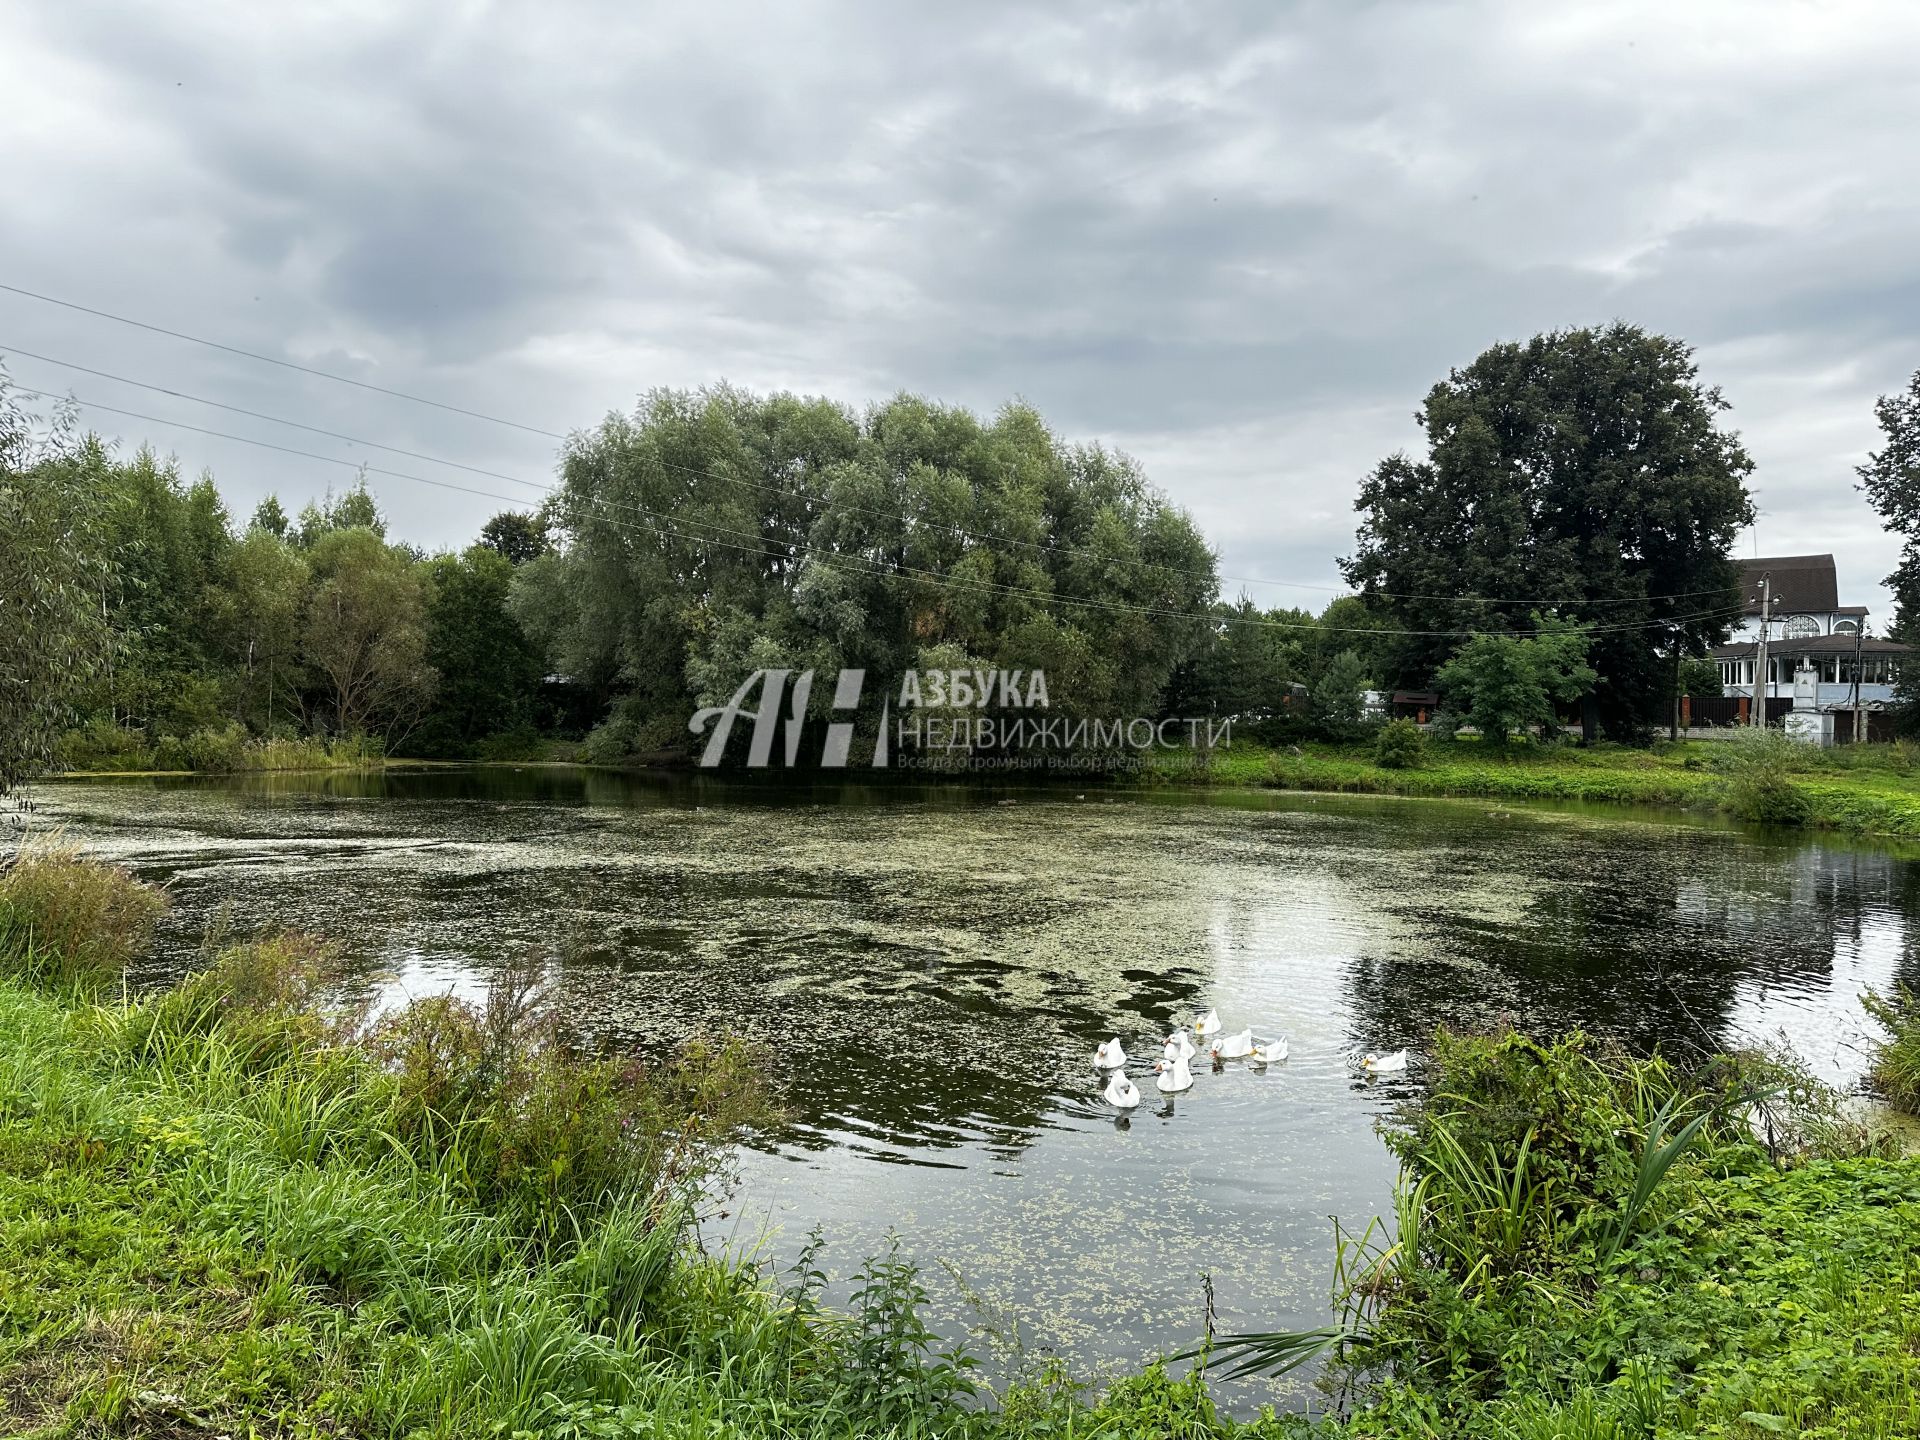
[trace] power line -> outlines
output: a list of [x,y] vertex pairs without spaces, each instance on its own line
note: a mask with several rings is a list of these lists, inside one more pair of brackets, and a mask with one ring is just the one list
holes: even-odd
[[27,358],[171,397],[358,445],[453,468],[551,493],[554,487],[442,457],[397,447],[275,415],[238,406],[33,352],[7,342],[0,342],[0,352]]
[[209,348],[316,377],[537,435],[564,440],[566,435],[404,392],[174,330],[0,282],[0,290]]
[[[538,490],[544,494],[558,493],[558,487],[246,408],[29,351],[14,345],[0,345],[0,349],[37,361],[252,418]],[[1143,570],[1199,576],[1202,572],[1146,560],[1104,556],[1081,547],[1061,546],[969,529],[954,522],[934,520],[842,501],[841,508],[910,526],[931,525],[975,542],[1014,545],[1048,555],[1085,558],[1104,564],[1119,563]],[[1371,593],[1385,599],[1437,600],[1453,603],[1513,606],[1552,606],[1570,603],[1588,606],[1650,603],[1657,600],[1688,599],[1724,593],[1717,589],[1649,595],[1568,600],[1429,593],[1377,591]],[[683,465],[655,456],[651,458],[659,468],[811,503],[817,498],[783,487]],[[1215,581],[1306,589],[1335,594],[1352,594],[1351,590],[1255,577],[1212,574],[1206,576]]]
[[[797,541],[791,549],[825,557],[823,563],[854,564],[881,578],[920,576],[945,585],[960,584],[1006,596],[1097,610],[1205,622],[1220,618],[1226,623],[1280,630],[1427,638],[1469,638],[1486,634],[1528,639],[1542,631],[1418,630],[1378,629],[1214,616],[1167,608],[1088,599],[903,565],[890,566]],[[370,473],[392,477],[516,505],[526,504],[519,498],[282,445],[68,396],[17,386],[18,393],[87,408]],[[701,535],[672,532],[653,525],[643,527],[655,535],[752,554],[762,560],[780,558],[766,549],[763,538],[703,520],[691,521],[639,506],[626,506],[636,512],[656,516],[675,526],[704,525],[721,533],[746,536],[761,543],[744,545]],[[1744,607],[1722,607],[1653,621],[1580,627],[1591,635],[1669,627],[1691,619],[1726,618]],[[617,529],[635,530],[643,528],[618,520],[607,521]]]

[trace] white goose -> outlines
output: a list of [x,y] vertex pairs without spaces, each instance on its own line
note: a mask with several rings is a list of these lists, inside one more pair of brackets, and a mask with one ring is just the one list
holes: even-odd
[[1196,1048],[1183,1028],[1169,1036],[1163,1049],[1163,1058],[1170,1061],[1178,1059],[1190,1062],[1197,1052]]
[[1164,1059],[1155,1063],[1157,1089],[1164,1093],[1175,1093],[1190,1089],[1193,1084],[1193,1076],[1187,1061],[1183,1058],[1177,1058],[1170,1061]]
[[1288,1054],[1288,1045],[1285,1037],[1278,1037],[1271,1040],[1255,1045],[1249,1057],[1256,1066],[1265,1066],[1284,1061]]
[[1362,1068],[1369,1074],[1397,1073],[1406,1070],[1408,1062],[1408,1050],[1404,1048],[1385,1055],[1367,1054],[1362,1061]]
[[1108,1103],[1122,1110],[1129,1110],[1138,1106],[1141,1100],[1141,1094],[1134,1082],[1123,1071],[1115,1071],[1110,1077],[1103,1095]]
[[1195,1022],[1193,1028],[1196,1035],[1203,1039],[1216,1035],[1221,1029],[1221,1022],[1216,1010],[1210,1009],[1207,1013]]
[[1096,1069],[1108,1070],[1117,1069],[1125,1065],[1127,1058],[1119,1038],[1113,1038],[1097,1046],[1093,1062]]
[[1250,1056],[1255,1049],[1252,1032],[1250,1028],[1235,1034],[1216,1037],[1210,1049],[1211,1057],[1216,1060],[1238,1059]]

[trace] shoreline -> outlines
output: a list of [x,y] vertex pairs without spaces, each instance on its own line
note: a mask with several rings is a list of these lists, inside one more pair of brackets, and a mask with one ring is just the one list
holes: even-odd
[[[1920,841],[1920,767],[1906,774],[1891,764],[1836,765],[1825,751],[1809,754],[1808,767],[1785,778],[1803,802],[1803,819],[1789,823],[1764,823],[1742,815],[1728,803],[1729,779],[1711,766],[1707,742],[1682,742],[1650,750],[1605,747],[1485,754],[1470,742],[1435,748],[1421,765],[1393,769],[1375,764],[1362,747],[1313,746],[1279,749],[1248,743],[1204,757],[1181,750],[1129,772],[1067,774],[954,770],[756,772],[652,763],[609,765],[569,759],[443,760],[394,757],[365,764],[229,770],[68,770],[42,777],[53,784],[106,779],[185,779],[468,770],[578,769],[630,775],[705,777],[740,785],[857,784],[1055,791],[1072,788],[1120,795],[1163,791],[1328,794],[1398,798],[1566,803],[1709,817],[1781,832],[1803,831],[1889,841]],[[1889,747],[1876,747],[1870,761],[1893,753]]]

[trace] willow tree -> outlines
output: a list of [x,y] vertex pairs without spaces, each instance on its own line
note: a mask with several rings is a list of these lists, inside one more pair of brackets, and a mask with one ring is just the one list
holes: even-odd
[[1589,716],[1618,736],[1639,733],[1660,717],[1677,662],[1724,639],[1739,614],[1738,569],[1728,556],[1738,531],[1754,519],[1745,481],[1753,466],[1736,435],[1719,427],[1728,402],[1700,381],[1688,345],[1629,325],[1559,331],[1495,346],[1432,388],[1416,418],[1427,435],[1426,458],[1395,454],[1382,461],[1360,486],[1358,547],[1342,567],[1371,609],[1390,617],[1396,636],[1390,669],[1399,683],[1425,685],[1465,631],[1524,631],[1535,608],[1590,627],[1589,662],[1597,673]]
[[313,585],[307,604],[302,655],[320,687],[335,730],[346,735],[382,731],[391,743],[405,736],[418,721],[433,694],[437,676],[428,662],[427,586],[409,556],[369,528],[357,526],[323,532],[309,553]]
[[1212,555],[1187,516],[1165,503],[1133,460],[1102,448],[1064,444],[1030,408],[1010,405],[991,420],[906,395],[858,414],[828,400],[715,389],[694,393],[663,391],[569,443],[554,511],[565,549],[521,568],[514,607],[525,629],[555,645],[554,663],[571,674],[616,673],[626,693],[615,719],[635,745],[681,742],[693,708],[726,700],[754,668],[864,668],[881,687],[928,661],[1047,671],[1055,709],[1150,714],[1174,667],[1212,639],[1207,616],[1217,589]]
[[105,529],[107,455],[97,441],[76,439],[68,416],[60,418],[49,432],[37,433],[30,417],[0,384],[0,794],[43,769],[82,689],[106,662],[109,637],[103,614],[103,592],[108,580]]

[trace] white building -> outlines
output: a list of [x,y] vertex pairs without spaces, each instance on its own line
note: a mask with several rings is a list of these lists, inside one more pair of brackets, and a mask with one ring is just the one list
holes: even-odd
[[[1852,707],[1856,699],[1866,708],[1879,708],[1892,698],[1893,668],[1909,647],[1867,635],[1867,607],[1839,605],[1835,562],[1832,554],[1760,558],[1741,562],[1744,614],[1730,642],[1710,652],[1718,665],[1725,695],[1753,697],[1756,686],[1757,643],[1763,623],[1767,631],[1767,671],[1763,691],[1768,697],[1793,698],[1795,671],[1809,664],[1817,679],[1817,704],[1820,709]],[[1770,582],[1772,617],[1764,622],[1761,613],[1762,580]]]

